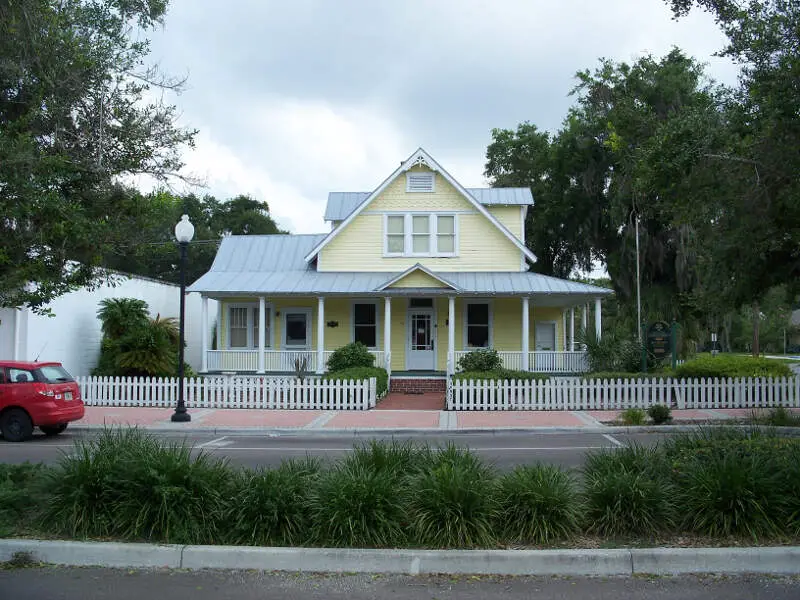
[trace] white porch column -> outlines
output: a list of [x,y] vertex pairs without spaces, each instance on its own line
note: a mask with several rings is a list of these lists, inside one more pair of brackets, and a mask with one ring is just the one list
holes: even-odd
[[324,296],[319,296],[318,301],[317,330],[317,365],[316,372],[321,375],[324,371],[324,344],[325,322]]
[[222,307],[223,303],[222,300],[218,300],[217,306],[216,327],[216,350],[222,350]]
[[448,299],[448,339],[447,362],[447,369],[448,375],[452,375],[455,371],[455,361],[454,357],[455,345],[455,297],[451,295]]
[[582,328],[585,333],[588,333],[588,323],[589,303],[583,305],[582,310]]
[[567,351],[567,310],[563,308],[562,313],[562,351]]
[[265,352],[266,336],[265,332],[266,328],[266,304],[265,297],[261,296],[259,299],[259,313],[258,322],[259,326],[258,335],[258,352],[257,373],[265,373]]
[[575,308],[571,306],[570,311],[570,351],[575,351]]
[[596,338],[599,342],[602,336],[602,326],[601,303],[601,298],[597,297],[595,300],[595,328]]
[[204,295],[201,295],[201,372],[206,373],[208,370],[208,354],[209,346],[208,342],[209,334],[208,307],[208,297]]
[[391,297],[384,297],[384,332],[383,339],[385,367],[388,374],[391,374]]
[[522,342],[521,346],[522,350],[522,371],[529,371],[529,342],[530,338],[529,309],[529,298],[526,296],[522,298]]

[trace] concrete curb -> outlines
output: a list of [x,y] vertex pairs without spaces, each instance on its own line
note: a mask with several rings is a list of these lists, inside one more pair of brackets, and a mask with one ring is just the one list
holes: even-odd
[[[625,433],[629,434],[644,433],[686,433],[723,426],[727,428],[777,430],[785,435],[800,436],[800,428],[796,427],[773,428],[764,426],[725,424],[723,420],[720,424],[686,425],[606,426],[564,427],[549,426],[524,428],[520,427],[487,427],[452,429],[428,428],[360,428],[338,429],[314,429],[267,427],[200,427],[196,426],[182,427],[178,425],[150,426],[136,426],[140,429],[157,433],[211,434],[211,435],[240,436],[266,435],[271,436],[292,436],[351,437],[385,435],[459,435],[520,433],[597,433],[604,434]],[[81,432],[92,432],[123,425],[71,425],[68,431]]]
[[35,562],[71,566],[92,566],[125,568],[222,569],[307,572],[349,572],[410,574],[554,575],[619,576],[641,574],[673,575],[699,573],[739,574],[743,573],[800,574],[800,547],[710,548],[592,549],[546,550],[422,550],[388,549],[274,548],[227,546],[193,546],[0,539],[0,562],[8,562],[18,553],[26,553]]

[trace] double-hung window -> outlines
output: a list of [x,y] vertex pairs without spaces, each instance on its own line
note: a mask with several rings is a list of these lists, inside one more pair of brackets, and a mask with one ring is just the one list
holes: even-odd
[[481,348],[490,347],[491,343],[490,326],[491,316],[490,305],[486,302],[469,302],[466,304],[465,317],[465,348]]
[[353,341],[362,343],[370,348],[377,348],[378,338],[377,306],[375,302],[353,303]]
[[458,251],[457,234],[457,219],[455,214],[429,213],[414,213],[390,214],[386,216],[385,225],[385,256],[412,256],[445,257],[457,256]]
[[[259,305],[233,305],[228,307],[228,347],[232,349],[249,349],[258,348],[259,316]],[[271,307],[267,305],[265,313],[265,347],[271,347]]]

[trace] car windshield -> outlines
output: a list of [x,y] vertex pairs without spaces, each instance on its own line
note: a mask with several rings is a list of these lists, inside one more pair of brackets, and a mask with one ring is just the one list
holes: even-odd
[[61,366],[49,365],[51,366],[44,366],[40,367],[36,370],[37,380],[48,383],[57,383],[70,382],[74,381],[73,377]]

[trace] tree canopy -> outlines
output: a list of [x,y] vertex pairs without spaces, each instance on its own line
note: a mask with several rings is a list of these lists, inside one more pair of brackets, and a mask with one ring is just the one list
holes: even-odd
[[192,145],[195,131],[177,126],[175,106],[149,100],[152,87],[179,89],[180,84],[144,64],[150,48],[144,33],[162,23],[167,6],[166,0],[16,0],[0,2],[0,216],[0,306],[30,306],[37,309],[62,293],[95,281],[104,257],[127,236],[125,215],[139,208],[115,186],[121,176],[147,174],[161,180],[176,176],[182,165],[180,149]]

